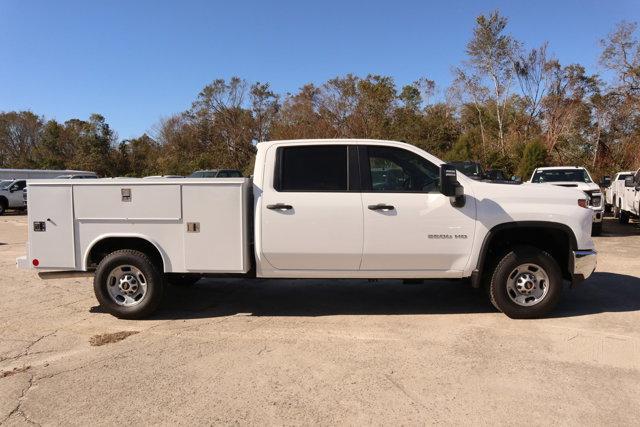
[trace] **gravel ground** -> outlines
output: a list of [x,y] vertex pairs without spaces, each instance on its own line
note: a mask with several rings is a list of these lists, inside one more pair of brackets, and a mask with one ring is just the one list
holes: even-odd
[[119,320],[99,311],[88,278],[41,281],[34,273],[16,270],[15,257],[25,254],[26,216],[8,215],[0,219],[0,425],[40,424],[93,425],[134,424],[499,424],[640,425],[640,230],[637,225],[622,226],[607,220],[603,236],[595,239],[600,254],[597,272],[577,290],[566,289],[562,303],[551,319],[513,321],[492,309],[482,292],[474,291],[460,283],[435,282],[408,286],[397,281],[265,280],[202,280],[192,289],[170,289],[165,304],[153,319],[142,321]]

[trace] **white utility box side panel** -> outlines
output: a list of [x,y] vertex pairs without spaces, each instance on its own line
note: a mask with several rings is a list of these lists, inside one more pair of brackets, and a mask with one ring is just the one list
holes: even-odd
[[29,254],[28,258],[29,264],[37,260],[39,269],[77,270],[74,240],[73,211],[73,188],[69,185],[28,185],[29,206],[28,215],[29,239]]
[[234,180],[183,185],[182,192],[184,238],[184,265],[186,270],[191,272],[246,273],[250,268],[248,226],[248,198],[249,180],[243,179],[242,181]]
[[144,185],[112,181],[106,184],[88,185],[74,185],[75,217],[79,220],[98,220],[102,219],[115,220],[119,219],[126,220],[177,220],[181,219],[180,198],[180,185],[172,184],[159,185],[155,184]]

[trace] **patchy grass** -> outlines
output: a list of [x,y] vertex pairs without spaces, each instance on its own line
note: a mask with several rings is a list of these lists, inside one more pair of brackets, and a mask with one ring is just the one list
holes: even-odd
[[0,378],[3,378],[11,376],[20,373],[28,371],[32,367],[29,365],[18,368],[18,367],[12,369],[12,370],[0,372]]
[[107,333],[95,335],[91,337],[89,341],[91,346],[100,346],[104,345],[118,342],[123,340],[132,335],[139,333],[139,331],[120,331],[113,333]]

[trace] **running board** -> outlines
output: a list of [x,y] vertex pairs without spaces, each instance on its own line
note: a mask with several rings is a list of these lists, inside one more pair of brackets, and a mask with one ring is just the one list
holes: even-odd
[[44,280],[55,279],[72,278],[85,277],[89,277],[93,276],[94,272],[82,271],[45,271],[43,272],[38,272],[38,277]]

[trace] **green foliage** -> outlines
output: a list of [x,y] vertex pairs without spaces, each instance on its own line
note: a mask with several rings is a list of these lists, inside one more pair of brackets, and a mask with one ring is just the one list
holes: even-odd
[[547,159],[548,155],[546,147],[540,141],[534,140],[526,145],[523,152],[522,159],[518,167],[517,174],[519,176],[524,180],[529,178],[535,168],[547,165]]
[[453,146],[451,150],[445,155],[445,160],[450,161],[458,161],[477,160],[473,152],[473,147],[477,145],[476,136],[474,131],[470,131],[465,133],[461,135]]

